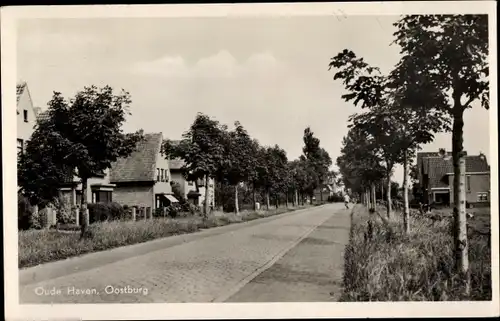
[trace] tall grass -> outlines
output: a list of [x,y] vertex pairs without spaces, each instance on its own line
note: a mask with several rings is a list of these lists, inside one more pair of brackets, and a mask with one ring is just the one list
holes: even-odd
[[471,277],[471,293],[467,298],[463,294],[463,278],[454,272],[453,240],[451,234],[451,219],[437,221],[424,217],[413,215],[411,219],[411,232],[408,236],[403,233],[401,212],[395,214],[385,224],[377,214],[370,214],[363,206],[357,206],[352,217],[350,244],[346,247],[344,277],[344,291],[341,301],[444,301],[467,300],[491,300],[491,252],[490,241],[487,235],[477,233],[472,222],[469,234],[469,253]]
[[206,219],[196,216],[175,219],[155,218],[151,220],[129,221],[112,221],[96,223],[90,226],[90,238],[80,239],[79,231],[35,230],[19,231],[19,253],[18,264],[20,268],[27,267],[80,255],[143,242],[178,234],[192,233],[199,230],[257,219],[263,217],[280,214],[295,210],[295,208],[253,212],[246,211],[237,215],[233,213],[216,213]]

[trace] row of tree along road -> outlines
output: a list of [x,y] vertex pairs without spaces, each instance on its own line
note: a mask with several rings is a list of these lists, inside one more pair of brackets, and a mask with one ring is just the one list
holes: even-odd
[[408,199],[408,182],[410,162],[421,145],[431,142],[437,132],[452,132],[452,153],[454,169],[454,226],[453,231],[455,243],[456,268],[466,280],[464,291],[469,292],[469,272],[465,193],[465,163],[463,145],[464,112],[476,101],[484,108],[489,109],[488,23],[488,15],[405,15],[395,23],[394,44],[401,47],[401,59],[389,73],[384,74],[376,67],[370,65],[350,50],[344,50],[331,59],[330,66],[335,72],[334,79],[342,81],[347,93],[341,97],[346,101],[352,101],[366,111],[351,116],[348,135],[344,137],[341,155],[337,161],[345,185],[360,194],[366,202],[374,204],[375,186],[382,180],[386,180],[387,192],[387,217],[392,213],[390,188],[392,171],[396,163],[404,166],[404,228],[407,233],[411,230]]
[[[102,88],[90,86],[77,93],[73,99],[66,99],[56,91],[48,104],[48,109],[41,115],[24,153],[19,154],[18,182],[22,196],[29,200],[30,204],[44,207],[58,201],[60,183],[79,177],[82,184],[81,210],[83,214],[82,227],[83,237],[89,223],[86,188],[88,180],[109,168],[118,158],[129,156],[144,137],[143,129],[133,133],[124,133],[122,129],[131,101],[130,93],[123,91],[116,93],[109,85]],[[308,127],[303,132],[303,155],[292,161],[288,160],[286,152],[277,145],[263,146],[247,132],[239,122],[231,129],[206,115],[198,114],[190,127],[183,135],[182,140],[175,142],[166,139],[162,147],[162,153],[166,159],[179,158],[185,162],[182,168],[184,176],[191,181],[205,180],[206,187],[211,177],[220,186],[233,188],[234,194],[234,211],[239,213],[238,194],[240,186],[245,186],[245,191],[252,190],[254,205],[258,195],[263,194],[268,209],[272,200],[288,204],[289,200],[295,204],[304,203],[306,198],[312,199],[315,190],[322,182],[335,176],[335,172],[329,171],[332,161],[329,155],[320,145],[320,141]],[[210,203],[205,201],[203,212],[205,218],[210,210]],[[205,199],[209,200],[207,187]]]

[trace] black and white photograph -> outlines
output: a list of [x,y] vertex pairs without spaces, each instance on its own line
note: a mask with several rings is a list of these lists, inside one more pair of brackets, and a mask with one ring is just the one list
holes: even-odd
[[2,67],[2,86],[5,290],[7,319],[69,317],[89,319],[140,318],[223,318],[427,316],[494,316],[499,314],[497,96],[495,3],[487,1],[426,2],[332,3],[106,6],[2,7]]

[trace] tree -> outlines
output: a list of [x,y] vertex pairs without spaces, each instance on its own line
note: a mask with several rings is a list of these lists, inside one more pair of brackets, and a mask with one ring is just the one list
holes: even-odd
[[303,160],[305,163],[310,183],[308,187],[309,196],[313,196],[314,190],[324,183],[327,178],[329,167],[332,165],[332,161],[327,151],[320,147],[320,140],[316,137],[315,137],[309,126],[304,131],[303,142],[304,140],[303,155]]
[[408,180],[410,160],[418,147],[433,140],[434,133],[448,130],[449,120],[444,113],[433,108],[442,102],[442,96],[435,89],[429,88],[420,89],[413,81],[401,82],[397,81],[397,73],[382,75],[379,69],[368,65],[363,58],[357,58],[353,52],[346,49],[333,58],[330,63],[330,67],[337,70],[334,79],[341,79],[349,92],[341,97],[348,101],[354,100],[354,104],[370,110],[366,113],[352,116],[351,119],[355,126],[363,127],[367,134],[372,135],[379,142],[380,152],[386,163],[387,212],[388,217],[391,212],[391,194],[390,189],[392,170],[395,164],[402,163],[404,170],[404,219],[405,231],[409,233],[409,223]]
[[376,149],[376,144],[372,138],[366,136],[360,128],[354,127],[348,130],[348,135],[344,137],[340,155],[337,159],[337,165],[342,176],[344,186],[356,193],[363,195],[368,206],[370,198],[372,199],[371,205],[375,208],[375,184],[386,174],[386,169],[382,164],[382,160]]
[[[126,116],[130,102],[130,94],[123,90],[116,95],[110,86],[99,88],[90,85],[77,93],[73,99],[67,100],[58,92],[54,93],[53,98],[49,101],[45,119],[36,126],[32,139],[28,144],[26,157],[22,162],[22,166],[28,166],[20,171],[28,175],[34,175],[42,169],[48,169],[48,175],[42,176],[47,179],[43,185],[54,184],[54,179],[60,179],[62,171],[66,172],[65,176],[72,179],[75,175],[80,178],[82,186],[82,208],[84,215],[82,227],[82,237],[86,231],[88,219],[87,206],[87,183],[89,178],[102,173],[112,165],[118,158],[127,156],[134,151],[136,145],[143,137],[142,132],[125,134],[121,128]],[[36,188],[31,188],[27,177],[20,181],[24,190],[32,195]],[[54,191],[53,186],[49,192],[38,194],[51,200]],[[51,155],[44,158],[36,148]]]
[[238,193],[238,185],[243,182],[248,181],[253,172],[253,166],[255,163],[255,155],[253,152],[253,141],[245,129],[239,122],[235,122],[235,129],[228,133],[225,146],[226,148],[226,155],[225,168],[223,171],[225,174],[229,183],[234,186],[235,200],[235,212],[239,214]]
[[[483,108],[489,109],[488,20],[488,15],[411,15],[403,17],[394,24],[397,30],[394,35],[396,44],[400,46],[402,57],[392,74],[394,86],[414,82],[413,88],[418,87],[417,93],[421,93],[430,88],[431,98],[444,102],[440,104],[432,104],[435,109],[449,115],[453,118],[452,132],[452,153],[454,169],[454,231],[456,266],[457,270],[465,275],[465,294],[469,293],[470,283],[464,183],[465,167],[465,154],[463,148],[463,140],[464,112],[471,107],[472,102],[478,101]],[[429,93],[424,98],[429,101]]]
[[[183,134],[183,139],[177,144],[172,143],[170,140],[166,140],[162,147],[162,153],[167,159],[174,158],[179,158],[183,160],[184,164],[181,169],[189,180],[197,181],[199,179],[205,179],[205,186],[209,187],[209,181],[210,177],[214,177],[225,162],[224,148],[224,144],[226,136],[226,127],[221,125],[218,121],[211,119],[209,116],[199,113],[188,131]],[[205,188],[205,198],[203,214],[205,219],[209,214],[209,188]]]

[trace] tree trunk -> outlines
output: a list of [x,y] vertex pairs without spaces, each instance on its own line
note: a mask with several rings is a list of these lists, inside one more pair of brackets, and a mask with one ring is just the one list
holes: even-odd
[[391,188],[391,170],[388,170],[387,173],[387,187],[386,185],[387,190],[386,195],[387,193],[387,200],[386,198],[387,204],[387,218],[390,218],[392,210]]
[[287,210],[289,206],[289,194],[288,191],[285,195],[285,203]]
[[409,202],[408,196],[409,192],[409,186],[408,181],[409,173],[409,169],[408,150],[404,150],[404,158],[403,162],[404,168],[404,175],[403,180],[404,196],[403,194],[404,200],[404,213],[403,217],[404,223],[404,230],[407,235],[410,231],[410,227],[409,223],[410,219]]
[[299,201],[298,190],[295,190],[295,203],[297,207],[299,205]]
[[371,187],[372,206],[372,207],[376,212],[377,207],[376,196],[376,188],[375,184],[372,184]]
[[253,198],[253,208],[255,212],[257,209],[257,204],[256,206],[257,201],[256,196],[256,189],[254,185],[252,190]]
[[371,208],[370,199],[370,195],[368,189],[365,188],[364,197],[365,195],[365,205],[368,207],[366,208]]
[[207,173],[205,176],[205,198],[204,209],[203,213],[205,218],[208,216],[209,210],[209,176]]
[[269,211],[270,205],[270,201],[269,190],[266,190],[266,206],[268,211]]
[[81,233],[81,238],[83,238],[88,228],[89,222],[89,212],[87,206],[88,202],[87,195],[87,184],[88,180],[85,176],[81,178],[82,188],[81,209],[82,216]]
[[464,124],[463,117],[463,110],[460,105],[453,108],[457,111],[454,116],[452,132],[452,149],[454,172],[453,192],[454,210],[454,226],[455,258],[456,270],[464,276],[465,280],[465,286],[464,290],[466,296],[470,294],[470,279],[469,270],[468,251],[467,228],[466,208],[465,185],[465,159],[463,149],[463,128]]
[[384,184],[382,184],[384,183],[380,184],[381,188],[381,199],[384,200],[385,198],[384,188]]
[[321,204],[323,201],[323,190],[321,186],[320,188],[320,198]]
[[234,188],[235,198],[235,213],[238,214],[239,212],[239,208],[238,191],[238,184],[236,184]]

